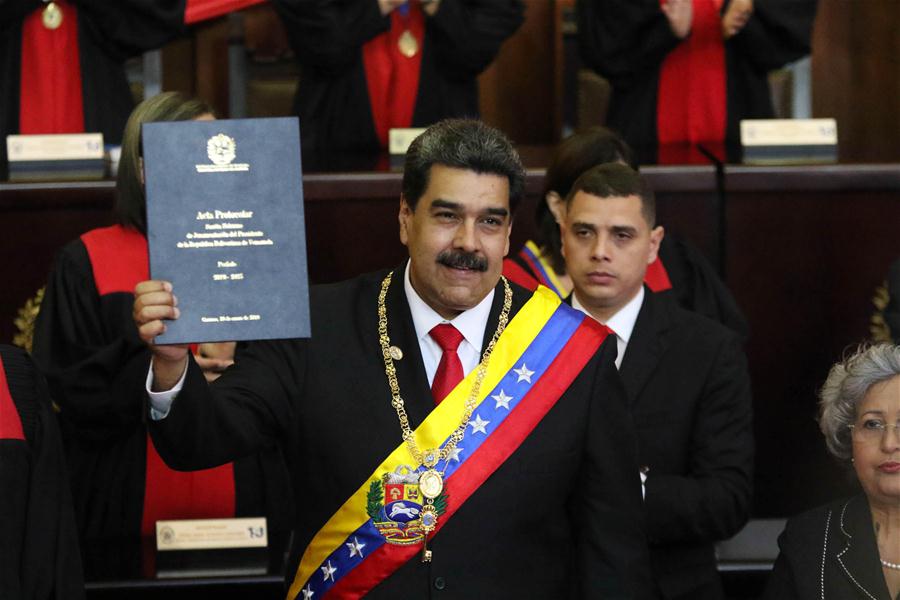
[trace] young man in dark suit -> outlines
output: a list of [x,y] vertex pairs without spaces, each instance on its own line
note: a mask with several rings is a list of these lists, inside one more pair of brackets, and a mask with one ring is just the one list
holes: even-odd
[[753,444],[750,384],[745,358],[735,334],[718,323],[679,307],[669,295],[652,293],[642,284],[647,265],[654,260],[665,230],[655,224],[655,198],[636,172],[624,165],[613,163],[592,168],[578,179],[567,198],[562,237],[566,268],[574,282],[571,304],[608,326],[616,335],[618,350],[617,365],[625,387],[638,438],[639,457],[645,488],[644,505],[655,585],[665,598],[722,599],[713,543],[736,533],[747,520],[751,495]]
[[563,304],[550,292],[531,294],[501,279],[502,260],[508,250],[513,207],[522,193],[524,173],[517,154],[504,135],[474,120],[450,120],[436,124],[414,141],[407,153],[399,215],[400,239],[409,249],[409,261],[395,269],[311,289],[312,339],[255,342],[238,347],[235,365],[209,387],[184,346],[156,346],[152,341],[178,313],[170,283],[145,281],[136,288],[135,320],[141,336],[152,348],[151,430],[161,455],[175,468],[204,469],[276,440],[291,462],[298,508],[288,572],[290,600],[328,597],[423,598],[651,598],[634,434],[613,362],[614,346],[602,343],[608,330]]

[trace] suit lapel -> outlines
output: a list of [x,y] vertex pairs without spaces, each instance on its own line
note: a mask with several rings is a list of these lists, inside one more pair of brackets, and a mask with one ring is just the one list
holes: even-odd
[[415,430],[433,409],[434,404],[411,314],[404,287],[404,264],[395,269],[386,299],[388,322],[388,333],[391,345],[399,348],[402,352],[402,359],[394,361],[401,397],[404,401],[411,428]]
[[645,296],[622,362],[619,371],[631,405],[633,404],[656,369],[660,360],[669,344],[668,331],[671,327],[672,317],[664,299],[645,289]]
[[839,547],[833,559],[838,563],[838,571],[858,593],[859,597],[869,600],[890,600],[889,592],[879,563],[877,559],[879,555],[868,504],[862,496],[857,496],[848,501],[843,507],[838,517],[839,530],[844,542],[842,547]]

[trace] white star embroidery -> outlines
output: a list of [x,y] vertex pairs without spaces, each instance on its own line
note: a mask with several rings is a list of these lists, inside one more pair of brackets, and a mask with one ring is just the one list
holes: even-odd
[[324,574],[324,581],[331,579],[332,583],[335,581],[333,575],[337,569],[331,565],[329,560],[325,567],[320,567]]
[[496,395],[491,396],[496,402],[495,409],[502,407],[508,410],[510,410],[509,403],[514,398],[505,394],[504,390],[501,389],[500,393]]
[[352,541],[344,544],[349,548],[350,552],[350,558],[351,558],[357,555],[363,557],[362,549],[367,545],[359,542],[355,536]]
[[531,376],[536,372],[528,369],[526,364],[524,362],[519,369],[512,369],[518,376],[517,383],[524,381],[531,383]]
[[453,460],[460,462],[460,458],[459,457],[461,452],[463,448],[459,446],[452,448],[448,457],[448,461]]
[[472,428],[472,433],[474,434],[480,431],[482,433],[486,435],[486,431],[485,427],[491,422],[489,421],[481,419],[480,415],[476,415],[475,420],[469,422],[469,426],[473,427]]
[[308,583],[307,587],[302,590],[303,596],[304,596],[304,600],[310,600],[314,594],[314,593],[311,589],[310,585]]

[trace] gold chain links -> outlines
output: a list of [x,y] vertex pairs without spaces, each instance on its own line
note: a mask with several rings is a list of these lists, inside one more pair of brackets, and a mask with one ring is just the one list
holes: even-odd
[[[425,462],[422,453],[418,447],[406,413],[404,401],[401,396],[395,366],[390,351],[390,339],[388,335],[388,322],[385,301],[393,274],[393,270],[383,280],[378,300],[378,332],[386,373],[392,396],[391,403],[398,415],[402,432],[402,437],[418,467]],[[504,286],[504,301],[497,327],[486,349],[478,366],[474,383],[465,404],[465,408],[460,424],[450,435],[446,444],[440,451],[439,457],[430,466],[441,460],[447,460],[456,446],[463,438],[476,403],[481,385],[485,376],[491,355],[498,340],[507,326],[512,300],[512,290],[506,278],[501,276]]]

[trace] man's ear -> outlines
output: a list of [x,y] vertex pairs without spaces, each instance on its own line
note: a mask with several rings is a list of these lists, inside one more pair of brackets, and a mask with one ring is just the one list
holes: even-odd
[[413,216],[413,211],[403,195],[401,193],[398,217],[400,232],[400,241],[405,245],[407,245],[409,237],[408,231],[409,221]]
[[566,206],[565,200],[555,191],[549,191],[545,196],[545,200],[550,211],[554,216],[555,219],[558,224],[562,224],[565,218]]
[[657,259],[660,244],[664,237],[664,229],[662,226],[658,226],[650,231],[650,252],[647,265],[653,262]]

